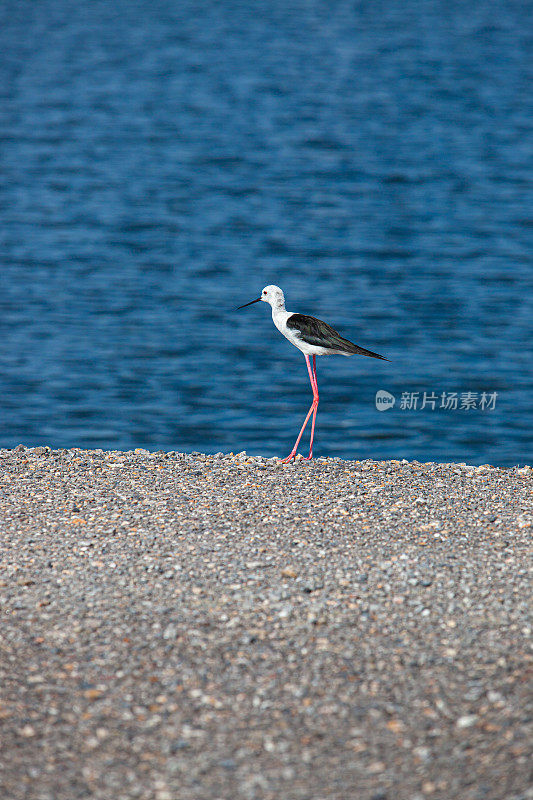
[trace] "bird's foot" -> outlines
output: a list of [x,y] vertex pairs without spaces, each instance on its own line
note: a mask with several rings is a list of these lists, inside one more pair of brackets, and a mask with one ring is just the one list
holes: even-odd
[[292,451],[286,458],[282,459],[281,458],[281,463],[288,463],[294,458],[295,460],[296,456],[296,451]]
[[313,459],[313,456],[312,451],[308,456],[302,459],[303,460],[309,461]]

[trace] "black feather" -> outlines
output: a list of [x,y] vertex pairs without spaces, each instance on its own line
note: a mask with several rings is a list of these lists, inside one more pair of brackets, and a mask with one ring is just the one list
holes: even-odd
[[288,318],[286,324],[288,328],[298,332],[301,339],[308,344],[332,350],[334,352],[339,351],[351,354],[358,354],[383,360],[389,360],[382,356],[357,345],[342,336],[328,324],[314,317],[302,314],[295,313]]

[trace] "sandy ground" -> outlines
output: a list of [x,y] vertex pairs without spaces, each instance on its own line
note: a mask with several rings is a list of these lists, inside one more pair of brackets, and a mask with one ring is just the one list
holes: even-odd
[[396,462],[345,462],[333,459],[288,465],[255,457],[194,454],[32,449],[0,450],[0,595],[2,614],[0,645],[0,797],[4,800],[74,800],[78,798],[169,800],[454,800],[525,800],[533,797],[528,773],[531,767],[530,574],[533,470]]

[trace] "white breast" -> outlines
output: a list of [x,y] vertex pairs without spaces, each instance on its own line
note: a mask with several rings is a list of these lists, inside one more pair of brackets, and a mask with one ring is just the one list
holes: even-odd
[[309,344],[301,340],[298,331],[287,326],[287,320],[295,312],[284,311],[272,309],[272,315],[273,321],[276,327],[289,342],[299,349],[305,355],[323,355],[330,354],[331,350],[323,348],[319,346]]
[[294,332],[288,328],[286,323],[288,318],[294,313],[290,312],[272,309],[272,318],[275,326],[291,343],[295,344],[295,338]]

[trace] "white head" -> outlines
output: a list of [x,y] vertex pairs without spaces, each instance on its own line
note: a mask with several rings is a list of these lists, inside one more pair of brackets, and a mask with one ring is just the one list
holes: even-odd
[[284,294],[281,288],[275,285],[267,285],[262,291],[261,300],[270,304],[272,308],[283,309],[285,305]]
[[263,289],[260,297],[238,308],[238,310],[254,303],[261,301],[268,302],[271,306],[273,310],[284,310],[285,306],[284,294],[280,287],[273,285],[268,285]]

